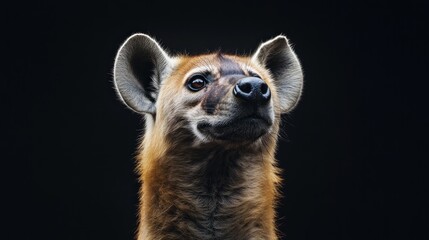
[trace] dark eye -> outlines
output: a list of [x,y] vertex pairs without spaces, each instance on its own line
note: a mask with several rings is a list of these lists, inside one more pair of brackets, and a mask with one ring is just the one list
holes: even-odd
[[198,91],[205,87],[207,83],[205,76],[201,75],[198,74],[193,76],[188,80],[187,87],[192,91]]

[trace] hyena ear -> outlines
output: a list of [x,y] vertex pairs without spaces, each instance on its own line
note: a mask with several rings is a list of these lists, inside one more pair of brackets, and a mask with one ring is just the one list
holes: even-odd
[[272,76],[279,95],[282,113],[287,113],[295,107],[299,100],[303,86],[303,75],[300,63],[296,55],[289,44],[288,39],[284,36],[280,35],[272,39],[261,44],[252,57],[252,60],[257,62],[269,70]]
[[124,104],[134,111],[140,113],[144,113],[155,114],[156,111],[155,104],[161,81],[168,75],[172,67],[172,60],[156,41],[149,36],[144,34],[134,34],[125,41],[118,51],[114,65],[114,82],[117,92]]

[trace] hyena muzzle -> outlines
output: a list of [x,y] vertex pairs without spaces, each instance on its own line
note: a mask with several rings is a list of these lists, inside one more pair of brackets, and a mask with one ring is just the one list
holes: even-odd
[[285,37],[279,36],[261,44],[252,56],[240,56],[217,53],[194,56],[170,56],[154,39],[144,34],[135,34],[127,39],[118,51],[114,68],[114,84],[120,98],[126,106],[145,117],[145,133],[142,139],[137,159],[137,167],[142,185],[140,195],[140,219],[137,239],[278,239],[275,224],[275,205],[280,179],[274,158],[281,115],[290,111],[296,106],[302,92],[303,76],[299,61]]

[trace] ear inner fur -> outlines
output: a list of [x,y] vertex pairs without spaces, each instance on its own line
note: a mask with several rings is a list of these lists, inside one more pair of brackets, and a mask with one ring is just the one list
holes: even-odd
[[[167,76],[173,67],[173,61],[154,39],[144,34],[134,34],[126,40],[119,50],[115,60],[114,69],[114,79],[115,87],[120,98],[130,109],[139,113],[146,113],[155,114],[155,101],[161,80]],[[146,68],[146,72],[141,70]]]

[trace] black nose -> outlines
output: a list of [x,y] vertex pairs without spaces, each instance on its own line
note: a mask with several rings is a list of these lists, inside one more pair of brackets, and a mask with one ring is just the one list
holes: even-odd
[[260,103],[261,104],[267,103],[270,98],[271,94],[267,84],[261,79],[256,77],[247,77],[239,80],[233,90],[234,95],[239,98],[248,102]]

